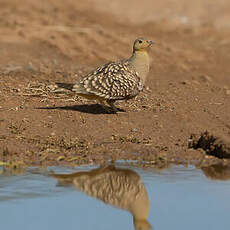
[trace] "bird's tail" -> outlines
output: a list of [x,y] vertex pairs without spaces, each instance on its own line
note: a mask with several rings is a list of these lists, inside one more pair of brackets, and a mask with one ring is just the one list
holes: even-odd
[[68,185],[73,184],[73,180],[78,177],[80,173],[78,171],[77,173],[67,174],[61,174],[49,173],[49,177],[50,176],[57,179],[58,183],[58,185]]
[[62,88],[72,91],[73,89],[74,84],[70,83],[56,83],[56,85],[60,88]]
[[63,88],[68,90],[73,91],[78,94],[88,94],[88,92],[84,89],[86,88],[83,88],[81,84],[75,83],[76,84],[71,83],[73,84],[69,83],[56,83],[56,84],[59,88]]

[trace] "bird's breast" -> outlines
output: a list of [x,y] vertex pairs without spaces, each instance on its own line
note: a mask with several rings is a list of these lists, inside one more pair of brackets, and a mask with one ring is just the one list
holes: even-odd
[[144,84],[147,76],[149,72],[149,62],[150,62],[148,53],[143,51],[141,52],[135,52],[132,57],[131,56],[130,62],[132,66],[139,75],[143,84]]

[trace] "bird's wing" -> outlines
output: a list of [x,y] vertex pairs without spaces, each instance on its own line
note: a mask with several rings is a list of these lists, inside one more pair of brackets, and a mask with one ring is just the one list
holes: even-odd
[[84,93],[91,94],[106,98],[107,99],[115,99],[115,100],[127,98],[137,95],[142,89],[142,84],[139,76],[137,72],[130,66],[128,62],[122,61],[124,62],[111,62],[100,67],[96,69],[85,77],[80,81],[74,85],[73,90],[79,93]]
[[136,200],[138,196],[142,191],[144,186],[140,179],[139,175],[134,172],[124,172],[120,170],[119,171],[113,170],[107,170],[104,172],[100,173],[93,176],[87,175],[82,175],[74,179],[73,182],[76,188],[81,191],[97,199],[101,200],[106,203],[129,211],[130,204]]

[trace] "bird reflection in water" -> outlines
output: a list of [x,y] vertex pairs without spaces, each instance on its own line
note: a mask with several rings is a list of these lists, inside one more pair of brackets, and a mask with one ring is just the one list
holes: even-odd
[[141,180],[140,176],[134,171],[129,169],[119,168],[112,165],[109,166],[101,167],[90,171],[78,172],[70,174],[50,174],[58,180],[59,184],[64,185],[73,184],[78,190],[83,192],[90,196],[100,200],[108,204],[124,210],[128,211],[132,214],[133,218],[133,223],[136,230],[148,230],[152,229],[147,219],[150,205],[148,195],[144,184]]

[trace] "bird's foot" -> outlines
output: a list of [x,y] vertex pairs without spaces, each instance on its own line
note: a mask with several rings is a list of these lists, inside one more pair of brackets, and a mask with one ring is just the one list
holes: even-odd
[[116,114],[119,114],[127,112],[126,111],[122,109],[118,108],[116,108]]
[[113,112],[111,113],[116,114],[127,112],[125,110],[118,108],[113,105],[113,107],[112,105],[109,109]]
[[104,106],[106,107],[102,106],[105,111],[109,114],[117,114],[127,112],[125,110],[118,108],[114,106],[115,107],[110,107]]
[[109,114],[116,114],[117,110],[116,112],[112,107],[109,107],[103,104],[101,104],[101,105],[103,109],[103,111],[104,109],[106,113]]
[[112,111],[112,112],[116,114],[119,113],[125,112],[125,110],[118,108],[114,105],[114,101],[112,100],[107,100],[107,102],[110,106],[110,108]]

